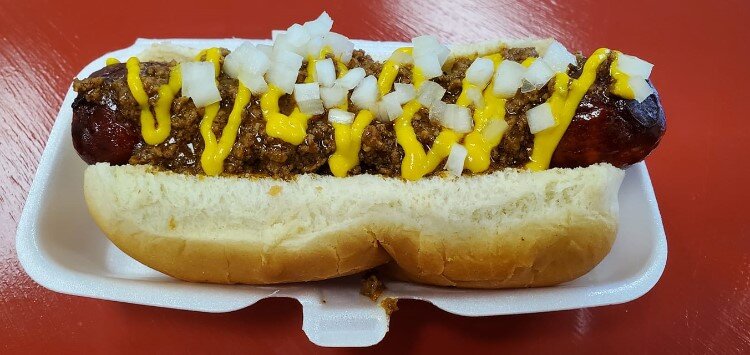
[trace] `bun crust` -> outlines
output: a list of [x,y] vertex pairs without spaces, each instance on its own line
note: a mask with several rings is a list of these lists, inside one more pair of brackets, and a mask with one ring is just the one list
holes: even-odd
[[456,177],[431,177],[412,182],[372,175],[360,175],[343,178],[303,174],[291,181],[262,178],[212,177],[186,175],[156,171],[146,166],[114,166],[99,164],[87,167],[84,182],[85,196],[89,210],[95,221],[116,246],[141,263],[176,278],[199,282],[263,284],[318,280],[351,274],[386,264],[385,269],[398,278],[435,285],[482,288],[545,286],[572,280],[588,272],[606,256],[615,238],[617,222],[617,194],[624,172],[607,164],[574,169],[555,169],[533,172],[509,169],[485,175]]

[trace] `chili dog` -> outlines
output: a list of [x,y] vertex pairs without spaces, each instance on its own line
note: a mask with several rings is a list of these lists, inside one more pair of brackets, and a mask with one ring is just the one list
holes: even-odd
[[317,20],[293,26],[267,47],[244,44],[234,50],[211,48],[196,52],[172,46],[157,46],[120,64],[117,60],[72,85],[76,93],[71,130],[74,148],[87,164],[84,186],[89,211],[102,230],[122,250],[145,265],[187,281],[261,284],[317,280],[346,275],[382,266],[397,278],[436,285],[487,288],[542,286],[573,280],[589,271],[609,253],[617,228],[617,192],[625,167],[643,160],[658,144],[665,131],[665,117],[658,95],[648,80],[651,64],[610,49],[599,49],[589,56],[569,53],[558,41],[496,41],[448,49],[428,35],[378,61],[330,29],[332,22],[325,13]]

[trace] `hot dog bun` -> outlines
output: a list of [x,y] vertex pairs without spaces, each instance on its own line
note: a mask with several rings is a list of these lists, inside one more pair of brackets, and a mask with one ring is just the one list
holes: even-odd
[[388,263],[387,269],[397,277],[429,284],[479,288],[493,288],[552,285],[574,279],[588,272],[606,256],[615,238],[618,212],[617,194],[624,172],[606,163],[575,169],[553,169],[537,172],[509,169],[485,175],[456,177],[429,177],[413,182],[373,175],[360,175],[343,178],[303,174],[291,181],[262,178],[207,177],[156,171],[147,166],[116,166],[97,164],[86,168],[84,184],[85,198],[94,220],[115,245],[143,264],[179,279],[202,282],[264,284],[317,280],[351,274]]

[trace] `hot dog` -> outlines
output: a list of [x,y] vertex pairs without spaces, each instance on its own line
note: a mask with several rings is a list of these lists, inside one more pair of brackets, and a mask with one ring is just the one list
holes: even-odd
[[381,61],[354,47],[345,37],[329,32],[332,23],[325,13],[315,21],[293,26],[269,48],[244,44],[232,51],[213,47],[187,56],[188,48],[156,47],[123,63],[113,62],[72,86],[79,94],[73,104],[72,135],[74,147],[86,163],[85,196],[93,219],[116,245],[141,263],[187,281],[261,284],[317,280],[346,275],[382,266],[397,278],[436,285],[487,288],[542,286],[568,281],[585,274],[607,255],[617,230],[617,192],[624,168],[644,159],[658,144],[665,130],[665,117],[658,95],[648,80],[650,64],[610,49],[599,49],[588,57],[570,53],[556,41],[494,41],[448,49],[429,36],[414,38],[413,47],[404,47]]

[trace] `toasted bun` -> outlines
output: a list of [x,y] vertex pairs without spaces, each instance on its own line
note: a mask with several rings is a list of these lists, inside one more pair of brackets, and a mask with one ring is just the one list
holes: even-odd
[[343,178],[303,174],[290,182],[268,178],[205,177],[155,171],[145,166],[114,166],[98,164],[87,167],[84,180],[85,196],[91,215],[112,242],[130,256],[148,266],[179,279],[202,282],[264,284],[316,280],[351,274],[390,262],[387,269],[399,278],[430,284],[484,288],[551,285],[571,280],[586,273],[601,261],[610,249],[616,233],[617,217],[617,194],[624,172],[609,165],[532,172],[509,169],[486,175],[455,177],[431,177],[412,182],[372,175],[360,175]]

